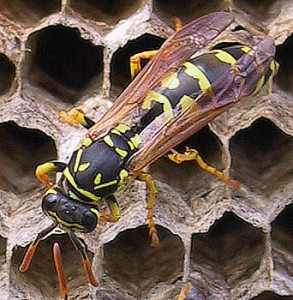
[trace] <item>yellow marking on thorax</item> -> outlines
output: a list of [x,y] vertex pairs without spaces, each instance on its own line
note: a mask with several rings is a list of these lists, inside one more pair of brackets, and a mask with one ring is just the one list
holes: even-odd
[[94,187],[94,191],[95,190],[107,187],[113,185],[117,184],[117,180],[114,180],[107,182],[103,184],[101,184],[97,186]]
[[106,135],[103,139],[103,140],[108,146],[113,147],[114,145],[114,143],[109,135]]
[[211,86],[209,81],[203,71],[199,68],[193,64],[189,62],[184,62],[183,64],[185,67],[186,68],[184,72],[191,77],[197,80],[198,80],[198,84],[201,90],[206,90]]
[[99,185],[101,181],[102,175],[101,173],[98,173],[95,178],[94,180],[94,184],[97,185]]
[[217,49],[218,50],[213,50],[212,53],[215,53],[215,57],[220,61],[231,65],[235,65],[237,61],[232,55],[227,52],[223,50]]
[[241,49],[244,53],[248,53],[251,49],[250,47],[246,46],[242,46]]
[[88,163],[87,161],[86,163],[80,164],[78,168],[78,171],[81,172],[85,171],[90,165],[89,161]]
[[83,195],[87,198],[94,201],[98,201],[102,198],[92,194],[92,193],[77,187],[77,185],[68,168],[67,166],[63,172],[64,177],[65,177],[68,181],[79,193]]
[[161,80],[161,86],[168,89],[177,89],[180,85],[180,79],[179,81],[177,72],[175,72],[168,75]]
[[127,181],[127,180],[129,173],[126,171],[128,170],[122,169],[119,174],[120,180],[118,184],[119,186],[118,191],[122,190],[124,188]]
[[82,141],[82,145],[86,146],[84,147],[89,147],[93,142],[94,141],[90,138],[86,138]]
[[119,148],[115,148],[115,152],[120,156],[124,158],[128,155],[128,152],[124,150]]
[[81,158],[83,150],[81,149],[80,148],[77,152],[77,153],[74,164],[74,172],[75,174],[78,170],[79,165]]

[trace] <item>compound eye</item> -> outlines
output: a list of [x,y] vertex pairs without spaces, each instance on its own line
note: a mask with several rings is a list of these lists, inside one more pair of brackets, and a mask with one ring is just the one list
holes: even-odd
[[85,232],[90,232],[94,230],[97,225],[97,215],[92,212],[92,211],[89,210],[83,213],[82,221],[82,224],[85,230]]
[[51,194],[48,194],[43,198],[42,203],[42,207],[43,211],[48,211],[53,209],[57,201],[58,196],[55,194],[49,193]]

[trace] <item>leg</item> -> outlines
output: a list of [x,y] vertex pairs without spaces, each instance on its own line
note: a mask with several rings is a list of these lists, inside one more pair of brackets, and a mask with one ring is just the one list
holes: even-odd
[[[141,59],[150,59],[157,54],[159,50],[148,50],[150,51],[145,51],[140,53],[134,54],[136,55],[131,56],[130,61],[130,66],[131,78],[133,79],[141,70]],[[174,18],[175,30],[176,32],[180,31],[182,28],[182,26],[181,19],[177,17]]]
[[147,208],[148,212],[147,218],[148,220],[148,224],[149,234],[151,238],[151,246],[156,248],[159,244],[159,240],[156,228],[155,229],[155,224],[153,214],[153,209],[155,198],[158,192],[155,183],[150,174],[141,172],[138,177],[138,178],[146,183],[148,187],[149,196],[148,200],[148,204]]
[[118,204],[114,195],[111,195],[107,197],[106,196],[105,200],[107,203],[110,209],[111,213],[111,215],[105,214],[101,214],[100,219],[101,220],[107,222],[117,222],[120,218],[120,212]]
[[90,263],[87,253],[85,244],[71,231],[69,231],[68,234],[72,242],[76,249],[80,252],[82,259],[83,265],[86,272],[87,277],[89,282],[90,283],[95,287],[96,287],[100,284],[99,283],[96,279],[93,273]]
[[49,187],[49,188],[53,186],[53,183],[49,177],[48,174],[55,172],[61,172],[65,169],[66,165],[66,164],[61,162],[57,162],[53,161],[54,162],[48,162],[40,165],[36,168],[35,173],[38,179],[45,185]]
[[183,28],[181,20],[179,17],[174,17],[174,19],[175,31],[177,32],[181,30],[182,30],[182,26]]
[[191,286],[190,282],[186,282],[182,288],[180,294],[177,299],[178,300],[184,300],[189,292],[191,288]]
[[87,129],[88,129],[94,125],[96,123],[93,121],[84,115],[86,114],[80,109],[74,108],[67,114],[65,111],[60,111],[59,114],[59,118],[62,122],[67,123],[73,126],[81,125]]
[[159,50],[151,50],[149,51],[145,51],[140,53],[134,54],[136,55],[131,56],[130,61],[130,66],[131,78],[134,78],[141,70],[141,59],[150,59],[157,54]]
[[178,164],[183,163],[181,162],[195,160],[202,169],[206,171],[215,176],[227,184],[231,185],[232,186],[236,189],[238,189],[240,185],[241,184],[237,181],[232,179],[226,175],[222,172],[213,167],[212,167],[205,163],[197,151],[193,149],[189,149],[187,146],[184,154],[181,154],[174,150],[172,154],[168,154],[168,158],[174,162]]

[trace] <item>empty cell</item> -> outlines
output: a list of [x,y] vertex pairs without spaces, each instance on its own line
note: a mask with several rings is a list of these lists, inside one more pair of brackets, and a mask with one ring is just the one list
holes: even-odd
[[179,17],[182,21],[184,25],[191,21],[199,17],[212,12],[224,10],[227,6],[227,2],[223,0],[219,1],[213,2],[202,0],[153,0],[153,10],[156,15],[170,26],[173,27],[174,25],[174,17]]
[[238,132],[230,141],[230,147],[232,158],[232,176],[253,190],[257,190],[263,193],[268,194],[279,187],[282,183],[286,183],[292,177],[293,163],[293,138],[283,132],[272,122],[268,119],[264,118],[260,118],[251,124],[251,126]]
[[276,76],[274,81],[276,82],[281,89],[292,95],[293,91],[293,35],[292,35],[286,39],[283,44],[277,46],[276,51],[276,60],[279,64],[279,70],[277,75]]
[[16,73],[16,69],[14,65],[9,59],[7,56],[1,53],[0,54],[0,76],[1,80],[0,85],[0,96],[3,95],[9,91],[12,85]]
[[129,17],[137,11],[147,1],[141,0],[99,0],[101,1],[91,0],[82,1],[76,0],[72,0],[70,4],[71,7],[85,18],[100,22],[104,22],[109,25],[112,25],[117,23],[121,20]]
[[265,250],[265,236],[261,229],[255,228],[250,224],[241,219],[233,213],[227,212],[217,221],[212,225],[207,233],[201,233],[193,234],[190,260],[190,276],[192,284],[205,296],[209,297],[213,295],[213,291],[218,291],[219,294],[223,295],[227,294],[230,288],[234,288],[244,280],[246,280],[255,273],[259,266]]
[[[128,85],[131,81],[130,66],[130,57],[141,52],[150,50],[154,50],[159,49],[165,39],[149,34],[145,34],[134,40],[130,40],[123,48],[119,48],[113,55],[111,62],[110,69],[111,92],[111,96],[114,97],[120,94]],[[148,60],[142,60],[142,67],[145,66]]]
[[57,154],[53,140],[42,132],[38,130],[21,127],[11,121],[0,124],[0,163],[1,167],[0,174],[0,188],[3,190],[12,192],[16,194],[28,191],[40,185],[39,184],[35,176],[35,169],[37,165],[52,159],[56,159]]
[[103,58],[103,48],[100,46],[95,46],[89,41],[82,38],[79,33],[78,29],[57,25],[47,27],[30,35],[27,43],[27,47],[32,50],[27,53],[25,60],[24,72],[29,84],[39,88],[40,92],[45,91],[65,102],[74,103],[84,95],[99,91],[102,84]]
[[[148,230],[146,226],[142,226],[134,229],[129,229],[122,232],[112,241],[104,245],[104,267],[103,288],[107,290],[116,289],[121,290],[121,294],[129,295],[130,299],[143,299],[147,296],[150,289],[154,287],[159,283],[169,283],[173,282],[181,276],[183,271],[184,249],[183,243],[177,235],[173,235],[170,231],[160,226],[157,226],[158,233],[160,240],[160,245],[156,248],[151,247],[148,235]],[[110,286],[105,285],[110,282]]]
[[18,23],[28,26],[34,25],[36,23],[41,19],[51,14],[60,10],[61,0],[51,0],[47,1],[33,0],[28,1],[22,0],[16,0],[12,1],[0,0],[0,9],[1,13]]

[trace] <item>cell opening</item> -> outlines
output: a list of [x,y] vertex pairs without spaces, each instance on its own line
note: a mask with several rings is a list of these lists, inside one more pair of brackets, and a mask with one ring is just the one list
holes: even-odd
[[[181,164],[177,164],[173,162],[166,157],[163,157],[151,165],[150,170],[151,173],[155,179],[165,183],[182,193],[182,196],[187,202],[191,196],[194,198],[213,186],[219,179],[205,171],[201,169],[195,161],[184,162]],[[217,136],[210,130],[208,126],[205,127],[182,143],[175,148],[175,150],[181,153],[185,153],[186,147],[197,150],[207,164],[211,166],[215,167],[219,170],[223,171],[224,167],[222,159],[222,146]]]
[[[213,291],[222,291],[224,296],[230,288],[235,287],[243,281],[252,276],[259,267],[261,260],[265,250],[265,237],[261,229],[257,229],[234,214],[230,212],[226,212],[223,216],[212,225],[207,233],[197,233],[192,235],[191,260],[191,269],[190,278],[197,278],[193,280],[191,279],[192,284],[199,289],[205,297],[213,297]],[[197,279],[202,277],[202,281]]]
[[217,11],[225,10],[227,7],[227,2],[223,0],[219,1],[213,2],[202,0],[153,0],[153,10],[155,14],[159,16],[162,20],[168,24],[169,26],[174,27],[174,17],[179,17],[184,25],[190,22],[206,14]]
[[293,271],[291,267],[293,262],[293,204],[290,204],[282,211],[272,223],[272,234],[271,232],[272,240],[272,250],[274,265],[275,272],[280,276],[277,277],[284,276],[284,281],[288,281],[284,285],[293,284]]
[[95,46],[89,41],[82,38],[79,33],[78,29],[58,25],[47,27],[30,35],[27,44],[27,48],[31,50],[26,54],[25,72],[28,83],[46,91],[60,98],[60,100],[73,104],[85,94],[89,94],[94,91],[98,91],[102,86],[103,56],[103,50],[102,46]]
[[[171,283],[181,276],[183,271],[184,251],[184,247],[182,242],[178,236],[173,234],[168,230],[160,226],[156,226],[160,240],[160,245],[156,248],[151,248],[147,226],[141,226],[134,229],[129,229],[122,232],[112,241],[104,245],[104,271],[103,284],[105,288],[111,290],[113,287],[113,281],[115,281],[115,289],[122,295],[128,295],[127,299],[132,297],[142,299],[147,297],[149,290],[154,287],[159,283],[167,282]],[[111,284],[106,287],[106,283]]]
[[250,127],[239,131],[230,141],[230,147],[232,159],[232,164],[231,173],[233,177],[249,187],[253,190],[258,190],[265,194],[269,194],[274,190],[279,187],[281,183],[287,182],[292,176],[293,164],[293,138],[282,131],[268,119],[262,117],[252,123]]
[[[128,42],[123,48],[119,48],[113,55],[111,63],[111,71],[110,75],[111,87],[111,96],[115,97],[121,93],[124,88],[126,88],[131,81],[130,68],[130,58],[131,56],[144,51],[153,50],[159,49],[165,39],[149,34],[144,34],[136,39]],[[148,60],[142,60],[142,67],[145,66]]]
[[279,86],[280,88],[290,94],[292,94],[293,92],[293,35],[292,35],[286,39],[283,44],[277,46],[276,49],[276,54],[275,58],[276,60],[279,64],[279,70],[274,80]]
[[266,291],[257,296],[252,298],[251,300],[293,300],[293,296],[282,296],[270,291]]
[[0,0],[0,10],[2,14],[6,16],[10,19],[14,20],[18,23],[25,24],[23,25],[29,26],[33,25],[43,18],[51,14],[60,10],[61,6],[61,1],[59,0],[42,1],[36,0],[24,1],[26,0],[16,0],[12,1]]
[[83,17],[91,19],[97,21],[101,22],[105,22],[106,24],[113,25],[117,23],[121,20],[129,17],[142,6],[145,1],[141,0],[136,1],[134,0],[111,0],[113,1],[105,0],[99,0],[101,1],[91,0],[82,1],[76,0],[72,0],[70,5],[76,12],[80,13]]
[[15,123],[11,121],[0,124],[0,163],[1,167],[0,176],[0,188],[3,190],[12,192],[16,194],[22,193],[30,190],[40,185],[35,176],[35,169],[38,164],[52,159],[56,159],[57,153],[55,145],[53,140],[42,132],[38,130],[20,127]]
[[1,77],[0,86],[0,97],[9,91],[11,87],[16,74],[16,69],[14,64],[9,60],[7,56],[1,53],[0,54],[0,79]]
[[[82,263],[81,257],[66,234],[61,235],[53,235],[40,242],[30,267],[25,273],[21,273],[19,270],[22,260],[28,247],[22,248],[23,247],[14,248],[13,253],[11,266],[12,270],[11,284],[12,288],[16,287],[19,283],[28,285],[26,289],[30,293],[30,288],[35,291],[31,293],[35,295],[37,290],[42,295],[50,299],[59,299],[60,297],[59,285],[54,266],[52,250],[54,242],[58,242],[60,246],[61,250],[68,291],[70,299],[87,299],[89,291],[88,283]],[[93,254],[88,251],[90,260],[92,261]]]
[[235,5],[244,11],[250,16],[254,18],[259,22],[265,21],[267,19],[272,18],[277,16],[280,11],[280,4],[275,0],[256,1],[254,0],[235,0],[234,3]]

